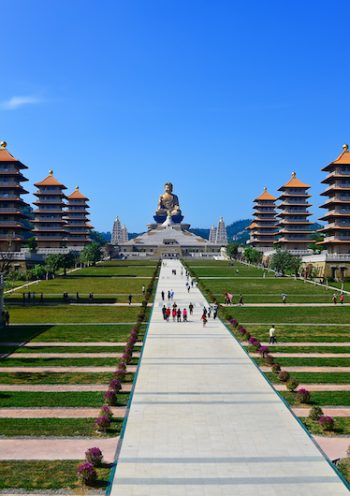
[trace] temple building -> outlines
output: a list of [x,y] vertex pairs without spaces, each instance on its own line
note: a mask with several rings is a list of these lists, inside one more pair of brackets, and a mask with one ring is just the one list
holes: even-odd
[[302,182],[297,177],[294,171],[290,180],[278,189],[282,192],[280,197],[278,198],[281,202],[278,207],[281,211],[277,216],[281,219],[278,224],[279,228],[278,237],[276,241],[281,248],[289,251],[301,253],[307,251],[310,239],[312,224],[308,219],[311,214],[307,208],[311,206],[308,199],[312,196],[307,193],[310,186]]
[[111,244],[115,245],[119,245],[120,243],[124,243],[128,241],[128,232],[126,226],[121,224],[119,217],[117,216],[113,224],[112,236],[111,240]]
[[[131,240],[119,244],[120,248],[120,254],[125,257],[132,258],[173,258],[194,257],[207,258],[220,257],[222,245],[213,243],[201,237],[194,234],[189,231],[190,225],[181,223],[184,218],[181,211],[177,195],[173,194],[173,187],[172,183],[166,183],[164,193],[160,195],[157,208],[154,217],[155,223],[148,225],[148,231]],[[223,236],[224,223],[222,222],[220,227],[221,231],[221,236]]]
[[215,244],[216,240],[217,226],[216,228],[213,224],[210,229],[209,236],[209,242],[213,244]]
[[5,251],[16,252],[20,250],[24,242],[25,237],[30,228],[28,224],[28,215],[24,212],[28,204],[22,200],[21,195],[29,193],[20,184],[28,180],[22,175],[22,171],[28,167],[15,158],[7,149],[7,142],[0,142],[0,239],[0,251]]
[[67,231],[66,246],[81,251],[85,246],[91,242],[89,235],[93,227],[89,224],[88,211],[89,207],[88,203],[89,199],[81,193],[78,186],[77,186],[74,192],[70,194],[67,198],[68,201],[65,216],[66,223],[65,230]]
[[34,219],[33,223],[35,227],[33,231],[38,244],[38,248],[52,249],[62,248],[66,247],[66,240],[68,233],[66,229],[66,223],[64,218],[65,214],[64,209],[66,205],[64,201],[66,197],[63,191],[67,189],[66,186],[59,182],[53,175],[53,171],[50,170],[49,175],[43,180],[34,184],[38,189],[35,195],[38,199],[33,203],[38,207],[34,212]]
[[226,226],[223,217],[221,217],[219,221],[217,229],[216,228],[215,244],[222,246],[226,246],[228,242]]
[[250,238],[247,244],[249,244],[260,251],[264,251],[272,248],[276,239],[277,228],[276,211],[276,207],[275,203],[277,198],[268,192],[265,186],[263,193],[254,199],[254,207],[253,221],[247,229],[250,231]]

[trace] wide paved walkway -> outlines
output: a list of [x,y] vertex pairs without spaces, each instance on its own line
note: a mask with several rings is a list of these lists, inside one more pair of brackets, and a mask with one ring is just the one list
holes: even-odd
[[[185,285],[186,279],[180,275],[181,266],[179,261],[169,261],[161,270],[155,304],[123,440],[120,451],[111,495],[116,496],[233,496],[295,496],[331,496],[349,495],[348,491],[316,446],[221,322],[210,320],[204,329],[200,321],[201,307],[205,300],[197,288],[188,294]],[[189,323],[167,323],[162,320],[160,292],[174,289],[176,303],[181,307],[191,301],[195,304],[194,316]],[[173,268],[177,269],[177,276],[170,275]]]

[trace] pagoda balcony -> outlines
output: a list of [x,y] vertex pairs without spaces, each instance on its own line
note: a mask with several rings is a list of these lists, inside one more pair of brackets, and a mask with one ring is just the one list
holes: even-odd
[[291,244],[296,243],[309,244],[312,240],[309,238],[305,237],[295,238],[291,238],[281,237],[275,242],[278,243],[282,243]]
[[5,171],[0,169],[0,183],[3,182],[2,177],[7,177],[5,178],[11,177],[15,177],[16,179],[17,180],[13,182],[25,182],[29,180],[23,176],[20,172],[14,170],[12,171]]
[[33,229],[33,233],[43,235],[45,235],[45,233],[56,233],[65,235],[67,232],[66,230],[58,228],[52,228],[46,227],[44,228],[39,228],[41,229],[35,228]]
[[348,224],[342,225],[341,225],[334,223],[327,224],[326,226],[318,230],[318,232],[337,231],[350,231],[350,221]]
[[341,236],[337,234],[338,235],[332,236],[328,236],[322,241],[325,243],[330,243],[328,242],[337,243],[342,243],[350,241],[350,235],[348,236]]
[[294,198],[298,199],[303,198],[309,198],[312,196],[304,191],[300,191],[299,193],[293,193],[285,191],[284,190],[278,199],[277,197],[277,200],[281,200],[284,198]]
[[336,192],[350,191],[350,185],[348,184],[345,185],[337,183],[338,184],[333,184],[329,186],[326,190],[321,193],[321,196],[330,196],[330,194],[332,195]]
[[1,207],[0,205],[0,216],[3,214],[7,213],[11,213],[17,215],[23,215],[27,217],[27,214],[22,210],[15,207]]
[[50,200],[51,201],[36,201],[32,203],[40,208],[40,206],[47,206],[52,205],[56,207],[56,209],[59,209],[60,206],[62,209],[66,206],[65,203],[61,202],[54,201]]
[[287,218],[296,216],[301,217],[308,217],[312,215],[311,212],[307,211],[306,212],[300,211],[282,211],[276,216],[280,218],[289,217]]
[[325,215],[318,220],[324,221],[328,221],[329,219],[336,218],[350,218],[350,211],[341,213],[342,212],[334,211],[330,211]]
[[296,202],[288,201],[284,201],[278,205],[280,209],[284,207],[290,207],[298,206],[307,208],[313,206],[307,201],[294,201]]
[[332,208],[332,206],[333,204],[338,205],[343,205],[341,204],[350,205],[350,197],[347,198],[347,200],[341,199],[340,199],[333,197],[328,200],[323,204],[319,207],[322,208],[328,208],[328,209]]

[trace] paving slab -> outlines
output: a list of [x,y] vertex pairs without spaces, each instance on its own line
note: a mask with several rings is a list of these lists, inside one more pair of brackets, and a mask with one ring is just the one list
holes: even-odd
[[[185,323],[164,322],[158,304],[154,308],[125,431],[124,437],[118,448],[117,466],[111,491],[112,496],[251,496],[344,496],[350,493],[311,438],[221,322],[211,318],[204,329],[200,317],[200,306],[207,303],[198,289],[194,287],[188,295],[185,287],[186,279],[181,276],[181,266],[179,261],[167,261],[167,265],[161,268],[155,301],[160,303],[160,290],[175,290],[175,301],[181,309],[191,301],[197,305],[191,322]],[[171,269],[176,269],[177,276],[171,276]]]

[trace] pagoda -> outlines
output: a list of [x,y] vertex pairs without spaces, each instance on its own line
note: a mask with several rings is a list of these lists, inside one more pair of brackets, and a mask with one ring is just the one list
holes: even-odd
[[263,193],[254,199],[254,207],[253,221],[248,228],[250,232],[250,240],[247,242],[252,246],[262,251],[266,248],[272,248],[276,238],[277,231],[276,208],[275,201],[276,203],[277,198],[268,192],[265,186]]
[[77,186],[74,192],[67,197],[68,201],[65,215],[66,219],[67,243],[66,241],[67,247],[78,247],[82,248],[91,242],[89,235],[92,227],[89,223],[88,214],[89,205],[88,204],[89,199],[81,193],[78,186]]
[[35,194],[37,200],[33,203],[38,207],[34,212],[34,219],[33,224],[35,225],[34,232],[38,245],[38,249],[45,248],[61,248],[66,247],[66,238],[68,233],[66,231],[66,223],[64,217],[64,209],[65,205],[64,201],[66,197],[63,191],[67,189],[66,186],[59,182],[53,175],[53,171],[51,169],[48,176],[43,180],[34,185],[39,189]]
[[281,211],[278,215],[281,219],[278,224],[279,228],[277,243],[284,249],[294,251],[306,251],[310,242],[310,238],[312,223],[307,219],[311,214],[307,208],[311,206],[308,200],[311,196],[307,193],[310,186],[302,182],[297,177],[294,171],[290,180],[278,189],[283,193],[278,198],[281,202],[278,207]]
[[322,169],[322,171],[329,173],[322,182],[327,185],[326,190],[320,195],[328,197],[325,203],[320,207],[329,210],[320,220],[327,222],[326,226],[318,231],[325,234],[325,239],[318,244],[325,246],[329,254],[350,254],[350,154],[348,145],[346,143],[343,147],[343,152],[332,162]]
[[28,216],[24,211],[29,205],[22,200],[21,195],[29,193],[21,186],[21,182],[27,181],[21,171],[28,168],[28,167],[11,155],[7,149],[7,142],[0,142],[0,219],[1,223],[0,232],[0,251],[19,251],[23,243],[26,233],[31,230],[27,222]]
[[128,241],[128,231],[126,226],[121,224],[119,217],[117,216],[113,224],[112,236],[111,240],[111,244],[116,245],[123,243]]
[[223,246],[226,246],[228,242],[226,226],[223,217],[221,217],[219,221],[217,229],[216,228],[215,244]]

